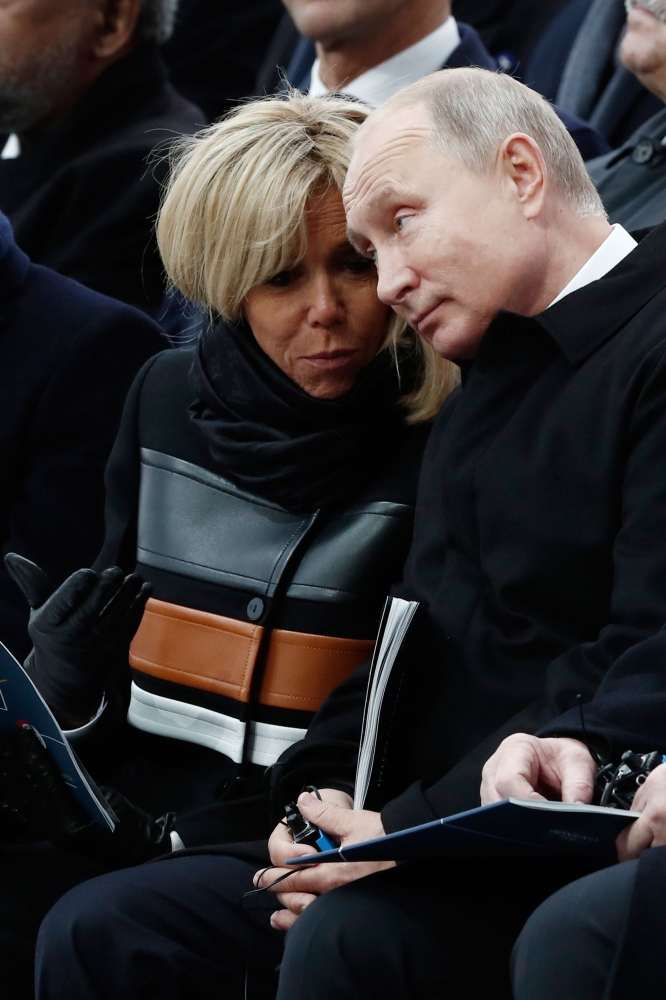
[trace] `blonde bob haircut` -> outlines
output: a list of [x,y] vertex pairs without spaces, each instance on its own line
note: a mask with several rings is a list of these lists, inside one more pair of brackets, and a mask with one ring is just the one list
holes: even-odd
[[[282,271],[293,268],[306,254],[306,213],[316,195],[334,186],[341,193],[351,154],[351,141],[371,110],[357,102],[337,97],[313,98],[294,91],[283,98],[265,98],[241,105],[220,121],[193,136],[182,137],[170,151],[171,169],[158,217],[157,235],[160,251],[169,279],[186,297],[228,321],[242,320],[244,302],[249,291]],[[416,390],[403,398],[410,424],[432,419],[458,380],[458,367],[440,357],[393,313],[388,325],[384,349],[392,349],[397,364],[398,351],[413,350],[418,356],[420,375]]]

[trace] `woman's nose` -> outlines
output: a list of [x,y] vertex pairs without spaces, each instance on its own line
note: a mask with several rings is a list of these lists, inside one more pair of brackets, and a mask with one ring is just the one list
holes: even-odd
[[344,317],[346,312],[344,305],[332,282],[327,280],[318,282],[313,288],[309,305],[308,318],[311,326],[330,326],[341,321]]

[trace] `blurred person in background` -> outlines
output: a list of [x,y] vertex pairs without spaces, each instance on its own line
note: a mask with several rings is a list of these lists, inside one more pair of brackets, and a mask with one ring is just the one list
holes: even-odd
[[619,52],[624,65],[660,101],[660,110],[634,133],[620,149],[588,163],[588,169],[612,221],[631,229],[641,229],[654,226],[666,220],[666,93],[666,0],[627,0],[627,27]]
[[18,245],[37,263],[46,265],[96,290],[159,316],[165,294],[165,282],[153,231],[165,165],[147,163],[152,150],[180,133],[191,133],[206,120],[201,112],[172,89],[157,47],[171,33],[178,0],[3,0],[0,4],[0,131],[8,135],[0,160],[0,207],[11,220]]
[[[626,13],[625,0],[571,0],[544,32],[521,75],[524,81],[558,106],[590,122],[614,148],[620,146],[646,121],[660,109],[659,100],[630,71],[619,52],[625,28]],[[634,4],[626,5],[630,9]]]
[[[315,41],[315,51],[307,44],[297,50],[288,73],[290,83],[316,97],[333,91],[351,96],[374,107],[381,105],[402,88],[439,69],[473,66],[494,70],[500,68],[497,62],[488,52],[476,31],[469,25],[458,23],[451,12],[451,0],[283,0],[303,38]],[[599,155],[609,148],[588,124],[563,112],[562,117],[585,159]]]
[[[36,645],[26,666],[49,705],[69,731],[93,776],[116,789],[108,794],[121,823],[91,853],[90,831],[65,836],[52,800],[37,799],[37,819],[16,808],[37,839],[54,841],[60,848],[11,847],[0,851],[0,953],[2,964],[30,983],[34,943],[40,919],[66,889],[102,871],[123,868],[174,848],[242,840],[261,840],[248,852],[261,865],[272,823],[263,775],[284,749],[304,737],[314,713],[332,688],[370,658],[385,596],[400,577],[411,538],[418,472],[431,420],[459,373],[427,347],[376,297],[376,268],[348,243],[341,194],[353,137],[369,112],[355,102],[297,97],[250,103],[183,145],[159,218],[158,239],[168,272],[179,289],[218,318],[194,348],[165,352],[144,366],[130,392],[107,472],[107,536],[93,569],[77,572],[52,595],[35,563],[9,554],[10,569],[34,610],[29,631]],[[0,783],[0,837],[12,841],[11,794]],[[130,642],[150,586],[153,594],[130,650]],[[148,582],[141,591],[135,569]],[[19,787],[32,788],[28,772]],[[71,995],[85,995],[71,982]]]
[[[144,313],[94,292],[50,270],[31,263],[15,243],[8,220],[0,214],[0,461],[3,471],[0,486],[0,552],[14,551],[40,563],[54,584],[59,584],[82,564],[88,564],[98,552],[104,535],[104,469],[118,428],[124,400],[135,374],[146,360],[167,345],[157,326]],[[0,640],[21,660],[29,653],[28,614],[24,599],[9,576],[3,561],[0,565]]]
[[230,110],[233,105],[255,92],[255,80],[283,12],[282,0],[243,0],[239,2],[222,2],[218,0],[180,0],[175,26],[171,38],[160,48],[173,85],[184,97],[203,110],[206,122],[212,122]]

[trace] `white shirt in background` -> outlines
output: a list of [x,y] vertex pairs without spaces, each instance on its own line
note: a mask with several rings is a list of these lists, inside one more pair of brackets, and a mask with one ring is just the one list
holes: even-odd
[[[374,107],[379,106],[404,87],[440,69],[459,45],[461,41],[457,23],[451,15],[439,28],[418,42],[382,63],[367,71],[339,91]],[[320,64],[318,58],[313,64],[309,95],[317,97],[324,96],[330,92],[322,82],[319,74]]]

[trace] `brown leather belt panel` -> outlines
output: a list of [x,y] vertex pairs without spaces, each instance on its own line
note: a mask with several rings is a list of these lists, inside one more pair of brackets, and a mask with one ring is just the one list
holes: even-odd
[[249,702],[251,682],[264,631],[262,627],[152,599],[147,602],[141,625],[130,647],[130,664],[136,669],[161,679],[227,696],[242,702]]
[[[242,702],[249,702],[252,679],[264,633],[264,627],[151,599],[150,598],[140,627],[131,645],[130,662],[135,669],[165,680],[227,696]],[[354,640],[318,636],[282,630],[271,630],[259,698],[264,705],[312,712],[316,710],[333,688],[372,656],[373,640]]]

